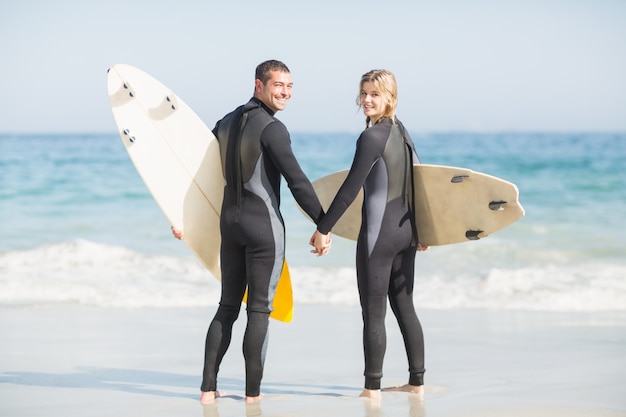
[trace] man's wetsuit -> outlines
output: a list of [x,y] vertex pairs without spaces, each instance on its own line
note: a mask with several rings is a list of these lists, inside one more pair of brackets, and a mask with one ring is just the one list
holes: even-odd
[[384,118],[375,125],[365,130],[358,139],[355,156],[349,173],[324,217],[318,224],[318,230],[324,234],[328,233],[355,198],[362,186],[364,191],[364,201],[362,211],[362,223],[357,243],[356,267],[359,292],[364,324],[365,389],[379,389],[382,376],[383,360],[386,347],[385,314],[388,297],[403,336],[408,357],[410,377],[409,384],[417,386],[423,385],[424,361],[424,345],[422,329],[413,305],[414,263],[417,245],[417,233],[414,225],[412,179],[412,163],[419,163],[412,141],[400,122],[394,123],[388,118]]
[[273,117],[273,112],[259,100],[252,98],[249,102],[230,113],[217,123],[213,131],[219,142],[225,185],[220,224],[222,237],[221,256],[222,289],[219,307],[207,333],[202,391],[215,391],[219,366],[231,340],[232,327],[239,314],[243,295],[248,286],[247,308],[248,320],[243,343],[243,348],[246,367],[246,396],[259,396],[262,377],[268,329],[268,319],[279,278],[282,270],[285,252],[285,240],[283,219],[279,210],[281,176],[285,177],[289,187],[297,202],[317,224],[324,212],[309,181],[301,169],[292,151],[289,133],[283,123]]

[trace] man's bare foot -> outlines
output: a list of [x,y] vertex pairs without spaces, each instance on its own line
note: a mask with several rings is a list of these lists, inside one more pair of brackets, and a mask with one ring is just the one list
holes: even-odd
[[370,398],[376,400],[380,400],[381,398],[381,392],[380,390],[376,390],[364,389],[360,395],[358,396],[361,397]]
[[408,384],[405,384],[405,385],[393,387],[383,388],[383,390],[381,391],[388,392],[406,392],[411,394],[415,394],[419,396],[423,399],[424,393],[424,385],[416,386]]
[[245,402],[248,403],[252,403],[260,401],[263,397],[263,395],[258,395],[260,396],[246,396],[245,398]]
[[200,399],[200,403],[203,404],[211,404],[215,403],[216,398],[223,396],[223,393],[218,391],[209,391],[207,392],[202,392]]

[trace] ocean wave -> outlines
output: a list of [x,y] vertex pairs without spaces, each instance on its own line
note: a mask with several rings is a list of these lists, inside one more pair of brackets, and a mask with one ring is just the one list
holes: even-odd
[[80,304],[94,306],[137,307],[185,307],[207,305],[218,302],[220,285],[194,258],[185,258],[143,254],[121,247],[100,244],[84,240],[48,245],[29,250],[8,252],[0,255],[0,303],[6,305]]
[[[5,308],[65,304],[73,304],[101,307],[183,307],[216,306],[219,300],[220,284],[191,255],[186,257],[144,254],[124,247],[101,244],[85,240],[75,240],[26,250],[0,253],[0,305]],[[547,311],[626,311],[626,265],[602,261],[586,261],[586,264],[561,265],[553,264],[491,268],[479,271],[449,272],[417,271],[414,294],[415,304],[418,309],[449,309],[454,308],[509,309]],[[326,304],[358,306],[355,270],[351,267],[292,267],[290,271],[294,289],[295,304]]]

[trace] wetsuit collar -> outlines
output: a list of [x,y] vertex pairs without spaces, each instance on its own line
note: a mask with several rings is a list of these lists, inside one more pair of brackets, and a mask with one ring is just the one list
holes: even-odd
[[385,116],[386,117],[382,117],[375,123],[378,124],[393,124],[393,121],[391,117]]
[[274,112],[266,105],[262,101],[255,97],[252,97],[248,103],[245,107],[251,106],[252,107],[261,107],[268,113],[272,116],[274,116],[275,112]]

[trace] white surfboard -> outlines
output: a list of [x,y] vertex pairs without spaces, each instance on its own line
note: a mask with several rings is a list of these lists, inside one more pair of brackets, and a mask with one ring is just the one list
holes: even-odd
[[[420,241],[423,245],[432,246],[460,243],[483,238],[510,225],[524,216],[524,210],[519,201],[519,193],[516,185],[496,177],[463,168],[422,164],[414,166],[414,181],[416,216],[416,224]],[[333,228],[332,233],[351,240],[357,239],[361,224],[361,211],[363,199],[362,189],[355,200]],[[348,173],[348,169],[320,178],[312,183],[325,211],[329,206]]]
[[[167,87],[151,76],[132,66],[119,64],[109,68],[107,79],[108,93],[113,113],[123,143],[133,163],[153,197],[171,224],[184,232],[184,242],[217,280],[221,278],[219,257],[221,238],[219,226],[224,184],[218,143],[211,131],[193,111]],[[290,321],[293,307],[291,284],[286,263],[275,296],[273,317],[283,321]]]

